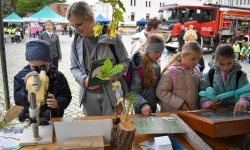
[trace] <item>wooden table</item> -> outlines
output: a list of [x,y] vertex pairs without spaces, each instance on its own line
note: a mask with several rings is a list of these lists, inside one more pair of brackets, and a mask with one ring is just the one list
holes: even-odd
[[[234,147],[238,147],[242,148],[244,135],[233,136],[224,138],[211,138],[205,135],[199,133],[198,135],[213,149],[225,149]],[[40,148],[44,147],[50,150],[52,150],[58,148],[56,138],[54,132],[54,136],[53,143],[49,144],[30,146],[25,146],[20,149],[22,150],[37,150]],[[141,150],[140,146],[137,144],[139,143],[153,138],[153,135],[145,135],[136,133],[133,145],[133,150]],[[171,136],[173,137],[182,144],[185,148],[189,150],[193,150],[194,149],[184,138],[181,134],[172,134]],[[91,120],[108,119],[112,119],[115,117],[113,116],[93,116],[89,117],[78,117],[79,120]],[[72,120],[76,118],[52,118],[52,122],[72,121]],[[153,115],[158,116],[168,116],[172,113],[167,112],[165,113],[156,113]],[[115,150],[109,146],[105,146],[105,150]],[[140,115],[131,115],[128,117],[137,116],[142,116]],[[124,116],[119,116],[123,121]]]

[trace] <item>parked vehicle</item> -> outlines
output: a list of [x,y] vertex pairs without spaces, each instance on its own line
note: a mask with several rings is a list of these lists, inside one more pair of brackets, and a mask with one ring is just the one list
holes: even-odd
[[182,24],[186,29],[191,25],[198,29],[198,31],[201,35],[201,47],[213,48],[213,40],[214,35],[219,31],[217,30],[222,30],[222,43],[230,43],[237,30],[240,30],[243,35],[245,41],[249,41],[250,31],[250,8],[237,7],[233,6],[214,4],[209,3],[202,6],[193,6],[174,4],[170,4],[162,6],[159,11],[159,17],[162,21],[161,31],[165,38],[166,42],[166,48],[173,51],[177,49],[179,45],[178,38],[178,34]]

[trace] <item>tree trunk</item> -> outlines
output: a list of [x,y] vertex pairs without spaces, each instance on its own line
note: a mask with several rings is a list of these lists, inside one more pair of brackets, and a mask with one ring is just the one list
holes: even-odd
[[118,125],[114,125],[111,132],[111,146],[120,150],[131,150],[133,145],[133,141],[135,136],[135,132],[136,130],[134,124],[130,122],[122,122]]

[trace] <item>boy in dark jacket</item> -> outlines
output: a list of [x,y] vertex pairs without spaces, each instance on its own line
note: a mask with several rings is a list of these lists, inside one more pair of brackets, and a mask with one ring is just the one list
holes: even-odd
[[[47,75],[49,79],[48,96],[45,100],[45,104],[41,106],[40,111],[40,112],[44,112],[48,109],[51,109],[51,116],[52,118],[57,117],[63,117],[64,113],[64,109],[66,109],[70,103],[72,98],[70,89],[67,81],[64,75],[59,71],[51,64],[52,60],[51,48],[50,44],[46,41],[42,40],[35,40],[28,42],[26,45],[26,51],[25,55],[27,60],[29,64],[22,69],[14,78],[14,95],[15,103],[16,105],[29,107],[29,102],[27,103],[23,102],[22,97],[23,94],[27,93],[26,90],[26,84],[29,77],[32,77],[33,73],[31,68],[35,67],[41,68],[41,66],[45,66],[46,70],[46,75]],[[26,111],[28,111],[28,108],[25,108]]]

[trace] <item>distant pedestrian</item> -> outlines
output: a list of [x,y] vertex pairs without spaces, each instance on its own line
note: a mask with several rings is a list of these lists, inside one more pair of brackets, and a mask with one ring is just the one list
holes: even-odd
[[137,33],[132,36],[132,40],[131,44],[132,44],[130,52],[130,56],[131,56],[137,52],[140,48],[142,43],[145,43],[146,41],[147,36],[149,36],[151,34],[155,33],[159,33],[162,21],[155,17],[153,18],[151,18],[148,20],[147,27],[138,33]]
[[238,41],[237,39],[233,45],[233,46],[235,57],[236,62],[239,58],[240,50],[240,46],[238,42]]
[[50,43],[51,45],[51,50],[53,59],[52,64],[58,69],[59,67],[58,62],[61,62],[62,60],[62,56],[60,44],[59,37],[54,31],[53,33],[53,28],[54,26],[52,21],[50,20],[49,20],[45,22],[45,25],[46,31],[42,33],[39,37],[39,39],[41,39],[46,41]]
[[244,43],[244,36],[245,35],[241,34],[241,30],[239,30],[237,31],[235,36],[233,36],[233,40],[232,43],[234,44],[236,40],[237,40],[241,50],[242,46],[243,41]]
[[214,47],[213,48],[213,54],[220,43],[221,41],[221,30],[218,30],[218,33],[215,34],[213,38]]
[[183,38],[184,35],[186,31],[185,32],[185,28],[182,24],[180,31],[179,32],[178,38],[179,42],[179,46],[178,50],[181,51],[182,47],[183,46],[185,42]]
[[199,32],[197,28],[194,28],[195,33],[196,31],[197,36],[197,40],[196,41],[201,45],[199,46],[203,46],[200,44],[202,44],[201,42],[201,38],[202,38],[200,33]]

